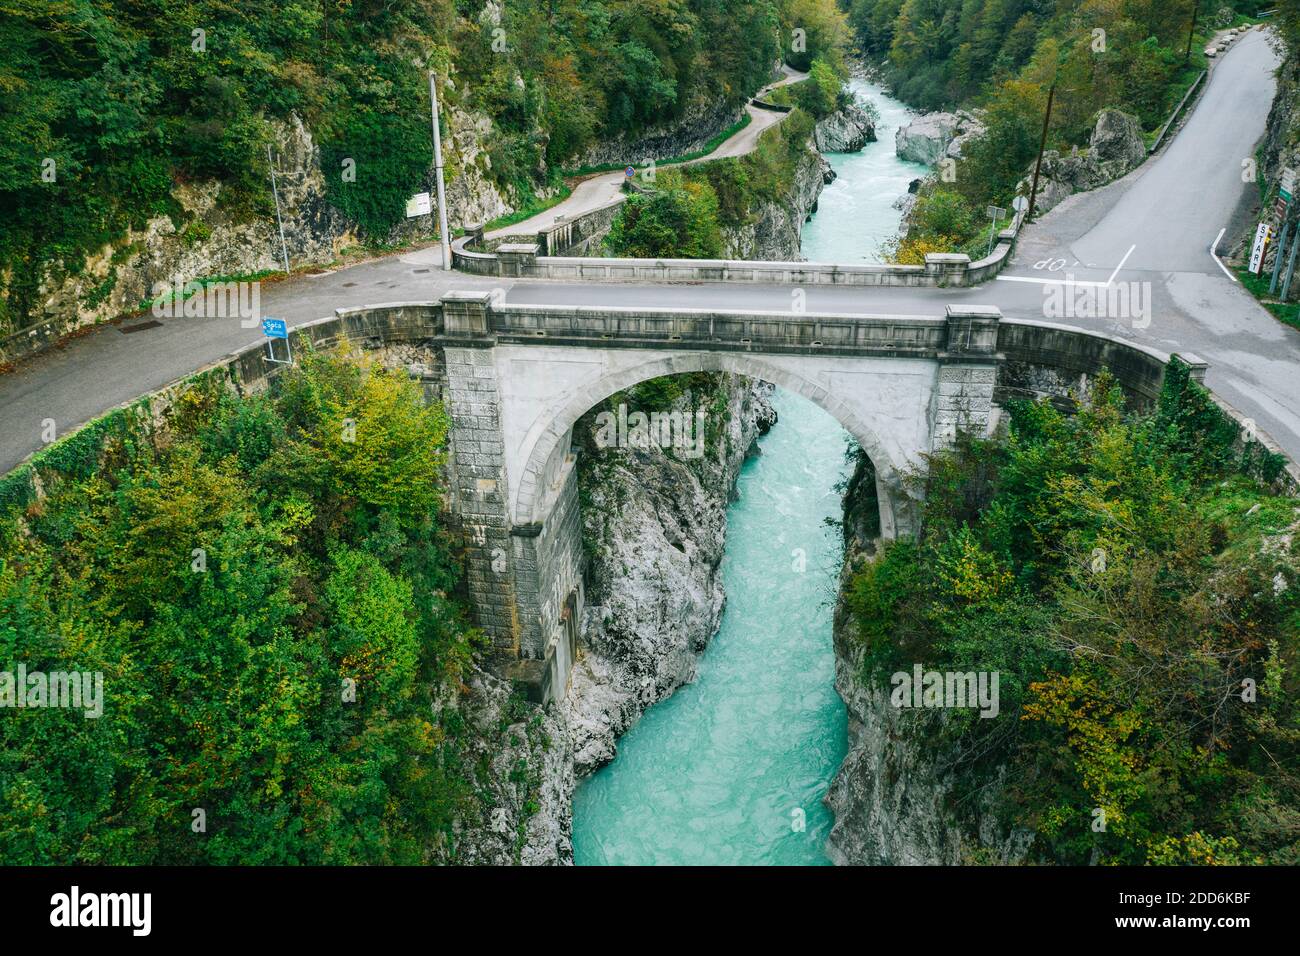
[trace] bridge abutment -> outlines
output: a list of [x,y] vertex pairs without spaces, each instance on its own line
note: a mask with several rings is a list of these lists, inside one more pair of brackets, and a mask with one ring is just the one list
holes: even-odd
[[565,695],[583,604],[581,572],[581,535],[575,459],[565,442],[543,471],[538,489],[541,520],[516,522],[510,510],[514,486],[508,471],[498,359],[489,327],[491,295],[487,293],[452,293],[443,299],[444,324],[449,343],[444,348],[450,419],[449,445],[454,494],[451,510],[460,520],[465,542],[465,572],[476,625],[486,634],[505,671],[538,702]]

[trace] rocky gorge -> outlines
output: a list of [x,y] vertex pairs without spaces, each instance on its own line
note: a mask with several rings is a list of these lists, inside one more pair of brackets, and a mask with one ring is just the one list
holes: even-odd
[[850,103],[816,121],[793,166],[793,175],[779,199],[760,199],[752,209],[748,223],[724,230],[724,258],[772,261],[802,261],[802,227],[817,210],[822,188],[834,180],[835,174],[824,154],[858,152],[868,143],[875,141],[874,119],[869,112],[856,103]]
[[[646,384],[676,391],[669,407],[676,411],[707,410],[705,455],[692,459],[655,446],[636,448],[598,447],[594,422],[601,409],[594,409],[575,426],[587,585],[587,606],[567,698],[543,710],[513,709],[509,686],[484,670],[476,672],[467,717],[475,725],[487,800],[484,820],[466,822],[458,844],[457,858],[479,863],[572,864],[572,800],[576,784],[614,758],[619,737],[651,707],[694,679],[698,657],[717,631],[726,600],[719,570],[726,538],[726,513],[742,464],[775,420],[770,385],[730,375],[708,375]],[[799,258],[801,226],[813,212],[829,168],[818,144],[860,146],[874,138],[870,114],[854,106],[823,119],[801,149],[793,178],[780,201],[763,201],[749,225],[726,233],[729,250],[737,256],[777,259]],[[612,406],[629,398],[614,396]]]
[[572,864],[572,800],[576,782],[614,758],[618,737],[650,707],[693,679],[698,656],[716,632],[726,600],[719,573],[726,535],[726,512],[741,465],[776,418],[768,399],[772,387],[736,375],[696,375],[671,399],[671,409],[688,412],[704,410],[705,452],[697,459],[663,447],[601,447],[596,439],[596,408],[575,426],[588,582],[587,605],[569,691],[565,699],[540,709],[522,703],[507,682],[477,667],[467,699],[459,705],[469,726],[482,796],[482,818],[465,820],[453,846],[439,848],[437,856],[447,861],[503,865]]

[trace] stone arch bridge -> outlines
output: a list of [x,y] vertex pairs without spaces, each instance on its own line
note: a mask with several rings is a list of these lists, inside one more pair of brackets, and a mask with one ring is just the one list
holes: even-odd
[[[467,541],[466,574],[477,624],[489,635],[504,670],[540,702],[565,694],[583,605],[581,532],[572,430],[579,418],[602,400],[639,382],[669,374],[713,370],[739,373],[778,384],[821,405],[859,441],[876,468],[883,538],[912,534],[918,526],[917,508],[903,490],[902,475],[963,428],[985,433],[995,426],[1004,397],[1020,393],[1062,393],[1105,366],[1140,406],[1157,397],[1170,356],[1139,345],[1060,325],[1007,319],[994,307],[952,305],[943,316],[828,314],[509,305],[492,292],[452,292],[436,303],[402,303],[349,309],[294,330],[295,344],[326,346],[345,337],[367,348],[417,346],[425,357],[416,367],[430,395],[445,401],[450,415],[451,514]],[[259,346],[225,360],[238,387],[256,390],[274,373]],[[1186,353],[1181,357],[1202,380],[1206,364]]]

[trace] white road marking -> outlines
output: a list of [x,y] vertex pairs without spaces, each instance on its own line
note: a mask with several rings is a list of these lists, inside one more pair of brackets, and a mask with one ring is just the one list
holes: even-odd
[[1129,249],[1116,267],[1105,284],[1108,288],[1114,280],[1116,276],[1121,270],[1127,260],[1136,247],[1135,245],[1131,245]]
[[1053,284],[1106,287],[1109,283],[1105,283],[1097,281],[1066,279],[1045,279],[1041,278],[1000,275],[994,278],[1000,281],[1006,281],[1023,282],[1048,285]]
[[1224,273],[1232,282],[1237,283],[1237,279],[1221,261],[1217,254],[1217,247],[1223,236],[1226,231],[1226,226],[1220,230],[1220,231],[1210,246],[1209,251],[1215,262]]
[[[1106,288],[1110,286],[1136,247],[1132,245],[1116,267],[1106,282],[1088,280],[1064,279],[1045,279],[1029,277],[998,275],[995,279],[1003,281],[1025,282],[1039,284],[1059,284],[1077,286],[1088,286]],[[1075,265],[1079,264],[1077,259]]]

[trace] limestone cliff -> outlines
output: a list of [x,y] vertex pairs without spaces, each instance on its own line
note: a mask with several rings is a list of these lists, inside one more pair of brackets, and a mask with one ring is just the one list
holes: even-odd
[[[177,184],[172,192],[181,212],[175,216],[159,215],[87,257],[85,267],[72,274],[55,267],[41,286],[38,324],[52,323],[56,335],[142,308],[150,300],[156,283],[172,283],[282,271],[286,251],[291,268],[330,263],[345,248],[361,242],[354,225],[328,202],[319,149],[310,130],[296,116],[286,123],[272,122],[276,182],[283,222],[284,248],[274,215],[251,219],[230,214],[223,185],[215,180]],[[514,210],[513,200],[493,183],[485,146],[493,127],[487,116],[469,114],[452,107],[448,110],[447,191],[452,228],[482,222]],[[433,214],[401,221],[385,239],[393,243],[433,237],[436,227]]]
[[597,448],[592,440],[593,419],[590,415],[575,427],[575,438],[587,451],[580,460],[580,486],[583,503],[584,547],[588,553],[587,606],[581,643],[566,707],[572,736],[574,767],[580,777],[613,759],[617,738],[650,706],[694,678],[697,657],[717,630],[725,599],[719,568],[726,534],[726,510],[744,458],[776,417],[767,399],[768,387],[735,375],[692,377],[691,386],[671,403],[677,411],[704,410],[705,448],[701,458],[689,458],[661,448]]
[[[1141,125],[1137,118],[1118,109],[1106,108],[1098,114],[1088,149],[1062,154],[1055,150],[1047,150],[1043,154],[1035,208],[1039,215],[1046,212],[1074,193],[1096,189],[1123,176],[1145,161],[1147,153]],[[1020,183],[1017,192],[1023,196],[1029,193],[1032,177],[1032,166],[1025,180]]]
[[801,261],[801,227],[816,210],[818,198],[824,185],[835,177],[830,165],[817,149],[814,136],[810,136],[800,151],[793,168],[793,175],[780,199],[761,198],[752,209],[750,219],[742,225],[724,228],[724,258],[773,261]]
[[579,168],[608,164],[642,165],[652,159],[656,161],[688,154],[700,150],[721,132],[738,122],[744,114],[743,103],[728,103],[700,98],[688,105],[680,118],[672,123],[650,128],[633,137],[617,137],[594,144],[582,154],[569,161],[568,167]]
[[836,819],[826,846],[831,859],[839,865],[902,865],[1021,862],[1033,837],[1028,831],[1000,826],[993,809],[1000,790],[1000,780],[973,785],[954,765],[956,755],[936,742],[942,717],[926,711],[898,709],[891,705],[887,678],[867,675],[864,666],[864,646],[846,600],[847,587],[855,571],[875,556],[878,531],[874,475],[869,461],[862,455],[845,495],[845,560],[834,620],[836,687],[848,710],[849,750],[824,800]]
[[[1243,219],[1238,236],[1226,238],[1220,249],[1239,261],[1247,259],[1250,253],[1256,224],[1261,221],[1269,223],[1273,228],[1275,236],[1280,232],[1281,219],[1278,215],[1276,199],[1285,168],[1300,169],[1300,85],[1300,57],[1288,52],[1278,69],[1276,94],[1270,111],[1264,139],[1258,150],[1259,164],[1258,175],[1263,199],[1258,210]],[[1273,240],[1267,248],[1263,271],[1270,274],[1279,243]]]
[[574,767],[565,712],[556,708],[539,709],[523,702],[506,682],[476,667],[468,680],[468,694],[451,697],[467,724],[467,770],[473,773],[481,805],[479,813],[462,821],[454,840],[436,855],[437,862],[497,865],[566,865],[572,863],[572,794],[574,786]]

